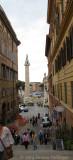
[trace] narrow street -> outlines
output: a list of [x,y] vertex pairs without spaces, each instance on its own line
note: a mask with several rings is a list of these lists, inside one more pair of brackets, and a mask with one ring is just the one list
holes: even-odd
[[[52,143],[50,142],[48,142],[46,146],[45,144],[40,145],[38,136],[40,129],[41,122],[41,118],[39,119],[38,120],[38,126],[34,126],[33,128],[32,124],[28,123],[24,126],[19,126],[20,130],[19,128],[19,132],[20,134],[23,130],[28,128],[34,130],[36,132],[37,136],[37,150],[33,150],[33,147],[30,142],[30,145],[29,143],[28,150],[25,150],[25,149],[24,145],[18,144],[19,145],[15,145],[13,146],[14,158],[13,156],[12,160],[28,160],[26,159],[31,160],[55,160],[53,159],[60,160],[73,160],[73,152],[71,151],[72,152],[68,151],[59,151],[53,150]],[[22,116],[25,117],[30,116],[28,117],[36,116],[38,115],[38,111],[42,117],[43,112],[44,113],[48,113],[48,108],[42,107],[38,107],[37,105],[35,106],[31,106],[28,112],[22,112]]]

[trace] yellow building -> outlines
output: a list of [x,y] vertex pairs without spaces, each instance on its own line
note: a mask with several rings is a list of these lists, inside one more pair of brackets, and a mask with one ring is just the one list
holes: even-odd
[[[73,0],[48,0],[48,6],[47,19],[47,23],[50,24],[49,34],[51,38],[51,42],[50,47],[48,51],[48,53],[51,52],[52,74],[52,95],[51,93],[52,101],[52,107],[51,109],[53,110],[54,105],[55,107],[59,105],[64,107],[64,111],[58,115],[62,117],[63,124],[65,122],[69,127],[69,128],[73,130]],[[48,55],[48,60],[49,58],[49,53]],[[47,43],[46,45],[48,45]]]

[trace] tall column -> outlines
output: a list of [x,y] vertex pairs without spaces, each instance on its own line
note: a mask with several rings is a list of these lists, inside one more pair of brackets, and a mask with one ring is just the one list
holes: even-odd
[[26,58],[24,66],[25,64],[25,101],[29,101],[30,97],[30,92],[29,79],[29,68],[30,64],[28,59],[28,55],[26,55]]

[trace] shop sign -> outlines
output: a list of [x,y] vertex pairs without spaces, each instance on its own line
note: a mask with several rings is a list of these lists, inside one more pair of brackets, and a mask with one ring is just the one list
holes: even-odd
[[58,107],[54,107],[54,110],[58,112],[60,112],[64,111],[64,107],[60,106],[56,106]]

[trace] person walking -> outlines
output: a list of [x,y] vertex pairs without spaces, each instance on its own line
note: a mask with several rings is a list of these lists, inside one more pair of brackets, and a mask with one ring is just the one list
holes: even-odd
[[44,136],[44,141],[45,145],[47,145],[47,141],[48,137],[47,138],[47,133],[45,133]]
[[40,144],[43,144],[43,135],[41,131],[39,134],[39,138]]
[[35,120],[35,124],[38,125],[38,119],[36,115]]
[[33,132],[32,137],[33,144],[33,148],[34,150],[37,149],[36,137],[37,137],[35,133],[36,132]]
[[[9,146],[12,148],[13,143],[14,145],[14,140],[11,133],[9,129],[3,125],[2,121],[0,119],[0,160],[4,160],[4,146],[6,147],[10,147]],[[2,142],[4,145],[3,147]]]
[[32,122],[33,127],[34,127],[35,119],[33,115]]
[[23,142],[25,146],[25,149],[28,149],[29,139],[28,133],[26,131],[23,137]]

